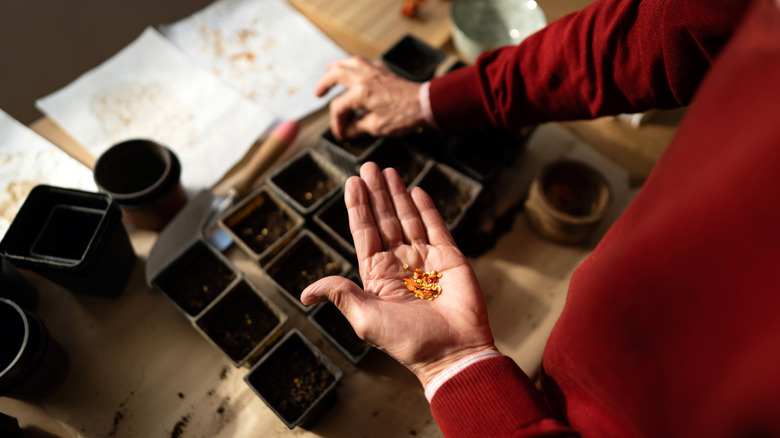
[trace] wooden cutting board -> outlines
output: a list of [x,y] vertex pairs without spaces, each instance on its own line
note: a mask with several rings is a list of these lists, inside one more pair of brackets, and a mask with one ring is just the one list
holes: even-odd
[[420,4],[417,15],[413,18],[408,18],[402,15],[403,0],[287,0],[350,54],[360,55],[372,59],[376,59],[406,34],[411,34],[436,47],[442,47],[450,37],[449,13],[451,2],[443,0],[425,0]]

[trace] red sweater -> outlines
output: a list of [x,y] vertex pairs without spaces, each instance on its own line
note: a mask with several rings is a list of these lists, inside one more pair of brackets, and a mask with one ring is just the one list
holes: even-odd
[[[550,337],[543,358],[543,397],[514,363],[505,356],[484,360],[463,370],[441,386],[430,402],[434,417],[447,437],[553,436],[752,437],[780,436],[780,205],[780,2],[723,0],[604,0],[554,23],[519,46],[487,53],[472,66],[431,82],[430,95],[434,118],[445,133],[470,122],[507,126],[690,104],[685,120],[640,193],[573,276],[564,309]],[[465,95],[468,103],[452,106]]]

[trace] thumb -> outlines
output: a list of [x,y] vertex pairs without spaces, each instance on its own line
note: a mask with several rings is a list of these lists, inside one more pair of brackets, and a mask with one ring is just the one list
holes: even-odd
[[365,300],[366,296],[363,290],[356,284],[352,281],[346,278],[337,276],[330,276],[321,279],[313,283],[303,290],[301,294],[301,300],[303,304],[308,305],[314,304],[320,302],[329,301],[333,302],[340,311],[346,315]]

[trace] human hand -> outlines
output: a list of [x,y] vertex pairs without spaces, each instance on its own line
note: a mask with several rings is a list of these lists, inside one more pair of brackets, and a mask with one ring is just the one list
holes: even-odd
[[[345,188],[345,202],[348,209],[350,226],[355,245],[364,290],[344,277],[326,277],[312,284],[302,292],[301,299],[305,305],[330,300],[340,309],[360,337],[391,355],[414,373],[424,386],[440,371],[464,356],[493,347],[494,343],[482,294],[473,269],[457,246],[429,195],[417,186],[408,192],[397,171],[391,168],[381,171],[376,164],[368,162],[360,168],[360,177],[350,177]],[[442,274],[439,282],[442,292],[435,300],[418,299],[407,289],[403,278],[413,278],[413,273],[404,269],[404,264],[427,271],[434,270]]]
[[418,94],[421,85],[404,79],[394,74],[385,66],[378,64],[372,64],[364,58],[354,56],[337,62],[328,66],[325,74],[321,77],[316,86],[315,94],[321,97],[338,83],[346,87],[346,91],[332,100],[330,104],[330,119],[331,129],[335,137],[340,140],[366,134],[376,136],[403,135],[411,133],[417,128],[427,123],[420,105]]

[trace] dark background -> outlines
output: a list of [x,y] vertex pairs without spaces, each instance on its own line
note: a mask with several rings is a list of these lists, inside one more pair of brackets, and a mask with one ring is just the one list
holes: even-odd
[[148,26],[170,23],[186,17],[210,4],[211,0],[3,0],[0,4],[0,108],[22,123],[28,125],[43,116],[35,107],[35,101],[65,86],[90,69],[100,64],[135,39]]

